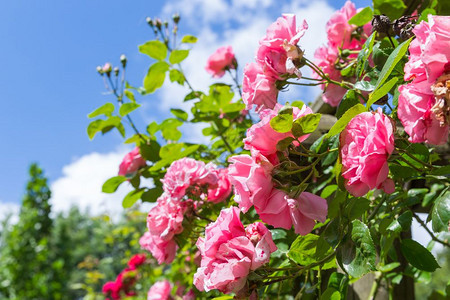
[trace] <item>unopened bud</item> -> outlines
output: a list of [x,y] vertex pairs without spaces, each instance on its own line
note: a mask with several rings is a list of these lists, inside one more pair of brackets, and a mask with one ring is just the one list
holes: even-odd
[[101,75],[103,75],[102,67],[101,66],[97,66],[96,68],[97,72]]
[[164,24],[164,27],[168,28],[168,24],[169,25],[167,21],[164,21],[163,26]]
[[162,25],[162,21],[158,18],[154,21],[154,25],[159,29],[161,29]]
[[148,17],[146,18],[146,22],[147,22],[149,26],[153,27],[154,26],[153,21],[150,17]]
[[123,68],[125,68],[127,63],[127,58],[123,53],[120,57],[120,60],[122,64]]
[[119,68],[117,67],[115,67],[113,71],[114,71],[115,76],[118,76],[119,72]]
[[352,52],[348,49],[343,49],[341,53],[341,56],[344,57],[348,57],[351,53]]
[[109,63],[105,63],[103,67],[102,68],[102,72],[107,74],[109,77],[111,70],[112,72],[112,65]]
[[180,15],[177,13],[173,15],[172,18],[175,24],[178,24],[180,20]]

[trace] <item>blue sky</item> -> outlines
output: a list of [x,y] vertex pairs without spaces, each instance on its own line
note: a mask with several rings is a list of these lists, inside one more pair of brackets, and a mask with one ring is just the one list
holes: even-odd
[[[286,9],[294,9],[299,19],[306,18],[310,24],[310,30],[324,32],[324,28],[311,28],[313,24],[324,24],[332,11],[342,6],[345,1],[294,1],[263,0],[259,2],[222,0],[132,1],[100,0],[54,1],[17,1],[2,1],[0,12],[0,54],[2,70],[0,77],[1,96],[3,107],[0,111],[0,135],[3,141],[0,150],[0,203],[20,203],[27,177],[27,166],[34,161],[40,162],[53,184],[64,177],[63,167],[68,166],[95,152],[105,154],[116,150],[115,162],[125,150],[120,147],[122,139],[115,133],[97,137],[91,142],[86,135],[87,113],[109,100],[115,100],[104,94],[103,83],[95,70],[96,66],[108,61],[117,64],[121,54],[125,53],[129,59],[128,71],[130,83],[139,85],[150,63],[148,58],[138,53],[136,46],[152,38],[152,33],[144,20],[148,16],[170,15],[174,10],[182,13],[182,31],[199,35],[202,39],[192,52],[192,56],[203,57],[219,46],[228,41],[238,48],[237,53],[249,60],[256,49],[255,44],[244,45],[247,39],[257,41],[267,25],[274,21]],[[143,110],[133,115],[140,128],[144,128],[146,122],[161,115],[168,106],[177,104],[171,100],[177,95],[167,90],[139,100],[145,105]],[[188,66],[195,82],[202,84],[201,76]],[[356,7],[368,5],[370,1],[356,1]],[[224,9],[232,14],[236,11],[242,12],[241,16],[223,14]],[[96,172],[87,170],[85,176],[88,180]],[[93,162],[102,157],[90,156]],[[311,14],[314,4],[317,13]],[[115,164],[110,170],[117,169]],[[304,10],[309,13],[299,14]],[[78,189],[84,188],[81,184]]]

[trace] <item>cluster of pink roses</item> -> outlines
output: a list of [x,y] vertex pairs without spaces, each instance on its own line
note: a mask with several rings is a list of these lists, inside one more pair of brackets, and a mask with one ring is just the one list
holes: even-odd
[[135,254],[128,262],[128,267],[126,268],[117,276],[115,281],[108,282],[103,285],[102,292],[109,298],[109,297],[113,300],[119,300],[122,298],[122,294],[126,296],[132,296],[137,295],[133,288],[136,283],[137,278],[138,274],[138,267],[145,263],[146,258],[146,254]]
[[[274,130],[270,125],[270,120],[277,115],[282,105],[277,104],[273,110],[269,109],[261,111],[261,121],[248,129],[244,148],[251,151],[251,155],[239,155],[230,158],[229,175],[235,191],[235,199],[242,211],[247,212],[253,205],[262,221],[274,226],[289,229],[294,226],[295,232],[304,235],[310,232],[313,228],[316,220],[325,222],[327,213],[327,201],[322,198],[307,192],[303,192],[295,199],[275,187],[272,181],[272,170],[278,162],[276,144],[288,136],[293,137],[292,132],[281,133]],[[293,106],[293,120],[297,119],[312,112],[310,108],[304,105],[301,109]],[[299,138],[300,142],[306,139],[308,134]]]
[[240,220],[240,210],[236,207],[232,207],[222,210],[216,221],[208,225],[205,230],[205,238],[198,238],[197,245],[202,255],[201,264],[194,276],[194,285],[201,291],[208,291],[216,289],[224,293],[229,293],[233,292],[239,294],[245,287],[249,273],[269,262],[270,256],[277,248],[273,242],[271,233],[263,224],[258,222],[251,224],[245,228]]
[[[176,299],[171,296],[172,284],[168,280],[159,281],[155,282],[149,290],[147,296],[147,300],[171,300]],[[192,289],[187,293],[183,295],[184,291],[184,287],[179,287],[176,292],[177,299],[188,300],[195,300],[195,295]]]
[[142,167],[146,165],[146,161],[142,157],[140,153],[139,147],[135,147],[132,151],[126,154],[121,163],[119,167],[119,170],[118,175],[122,176],[131,177]]
[[[354,3],[347,1],[343,7],[332,15],[326,26],[327,36],[328,40],[327,44],[318,48],[315,53],[315,62],[318,67],[333,80],[340,82],[343,78],[340,71],[347,62],[341,61],[341,52],[343,49],[352,50],[360,50],[366,39],[364,36],[358,39],[353,36],[356,26],[347,22],[358,12],[355,7]],[[322,100],[334,107],[338,106],[347,90],[344,88],[334,84],[327,85],[323,84],[321,89],[324,89]],[[371,24],[366,24],[363,28],[364,35],[369,36],[372,28]],[[345,58],[349,60],[356,58],[357,54],[351,53]],[[322,78],[318,73],[313,73],[314,78]],[[348,78],[345,80],[354,82],[354,78]],[[337,65],[343,65],[338,68]]]
[[247,64],[244,69],[243,90],[243,99],[249,111],[255,104],[257,110],[265,108],[273,108],[277,102],[278,89],[277,86],[277,81],[282,81],[293,75],[300,78],[301,74],[298,70],[303,54],[297,45],[300,39],[304,34],[308,27],[305,20],[301,27],[297,28],[295,15],[289,14],[285,14],[268,27],[266,35],[260,41],[260,45],[257,51],[256,62]]
[[219,48],[208,58],[207,63],[205,69],[209,73],[214,77],[219,78],[224,75],[226,70],[232,69],[236,69],[237,63],[233,50],[231,46],[224,46]]
[[211,163],[207,164],[190,158],[184,158],[172,163],[162,181],[164,193],[157,199],[156,204],[148,213],[147,221],[148,231],[141,237],[140,242],[141,247],[151,252],[157,260],[159,264],[172,262],[175,256],[178,247],[174,238],[183,231],[183,222],[185,214],[200,206],[202,201],[206,201],[214,203],[218,203],[225,200],[231,192],[231,185],[228,177],[228,173],[227,169],[220,169]]
[[423,21],[412,30],[417,37],[411,43],[409,48],[410,56],[405,66],[405,80],[411,82],[399,87],[398,116],[410,138],[410,142],[417,143],[444,144],[448,139],[450,120],[450,34],[448,30],[450,26],[450,18],[446,16],[438,16],[428,15],[428,22]]

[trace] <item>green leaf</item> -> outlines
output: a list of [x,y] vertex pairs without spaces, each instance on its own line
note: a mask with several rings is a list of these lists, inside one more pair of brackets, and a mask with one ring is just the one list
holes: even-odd
[[183,73],[176,69],[171,69],[169,73],[169,78],[171,82],[176,82],[181,85],[184,85],[185,81],[185,77],[184,77]]
[[432,217],[432,228],[434,232],[448,231],[449,224],[450,218],[450,191],[446,190],[436,199],[431,213]]
[[291,143],[295,140],[293,137],[287,137],[281,140],[277,143],[276,148],[278,151],[282,151],[286,150]]
[[362,80],[360,81],[359,81],[354,84],[354,88],[362,91],[366,91],[370,92],[374,90],[375,86],[370,81]]
[[122,135],[124,135],[124,130],[120,117],[116,116],[111,116],[113,117],[110,117],[106,120],[99,119],[92,122],[88,125],[87,132],[90,139],[91,139],[95,136],[96,132],[97,134],[100,130],[103,134],[111,130],[115,127],[117,128]]
[[279,111],[278,115],[271,119],[270,124],[271,128],[278,132],[283,133],[285,133],[291,131],[293,120],[292,107]]
[[370,202],[368,199],[364,198],[357,198],[355,197],[350,200],[350,202],[347,207],[348,215],[348,217],[350,221],[360,217],[366,212],[367,212],[370,206]]
[[348,22],[350,24],[352,24],[358,26],[362,26],[368,23],[372,20],[373,14],[373,12],[371,8],[370,7],[366,7],[352,17]]
[[163,191],[161,187],[155,187],[144,192],[141,196],[141,200],[144,202],[156,202],[157,198],[161,195]]
[[394,232],[399,233],[403,231],[407,231],[411,229],[412,217],[412,212],[408,210],[401,215],[388,226],[387,230],[393,231]]
[[419,174],[416,170],[410,167],[401,165],[393,164],[389,164],[389,169],[395,178],[408,178],[416,176],[420,175]]
[[149,161],[155,162],[159,160],[160,158],[159,153],[161,148],[159,144],[156,140],[152,140],[149,144],[141,144],[140,147],[140,152],[143,158]]
[[412,39],[413,38],[410,38],[402,43],[397,47],[394,50],[389,56],[379,75],[378,81],[377,82],[375,86],[375,90],[377,90],[387,79],[397,64],[404,56],[407,50]]
[[160,126],[154,121],[148,125],[147,128],[147,132],[152,136],[154,136],[156,132],[160,129]]
[[139,189],[137,190],[133,190],[127,194],[123,200],[122,204],[123,208],[129,208],[133,206],[136,202],[138,200],[142,197],[140,196],[146,191],[143,189]]
[[197,38],[197,37],[190,35],[187,35],[183,36],[183,37],[181,41],[183,43],[196,43],[198,39]]
[[319,236],[312,234],[308,234],[304,236],[298,236],[294,242],[293,242],[287,255],[290,258],[298,264],[306,266],[317,262],[323,259],[327,256],[332,253],[332,249],[326,242],[319,245],[322,247],[318,247],[319,240]]
[[293,124],[292,125],[292,132],[296,138],[313,132],[317,129],[321,118],[321,114],[319,113],[314,113],[312,114],[308,114],[299,118],[299,119],[295,120]]
[[163,138],[169,141],[176,141],[180,139],[182,135],[182,133],[177,128],[183,124],[183,122],[177,119],[173,118],[170,118],[165,120],[161,123],[159,127],[161,131]]
[[125,90],[124,93],[125,95],[130,101],[135,102],[136,102],[135,97],[132,91],[128,90]]
[[102,188],[102,192],[105,193],[114,193],[117,189],[123,182],[127,181],[127,178],[123,176],[117,176],[110,178],[103,184]]
[[339,300],[344,299],[346,298],[341,298],[341,294],[338,290],[328,287],[323,293],[320,298],[320,300]]
[[372,104],[373,104],[385,95],[394,87],[398,80],[398,78],[397,77],[393,77],[386,83],[383,86],[379,87],[369,94],[369,98],[367,102],[367,107],[370,108]]
[[139,52],[140,52],[149,56],[157,60],[161,61],[165,59],[167,55],[167,48],[165,44],[160,41],[155,40],[153,41],[149,41],[144,44],[138,46]]
[[372,53],[376,35],[376,32],[373,32],[366,41],[363,46],[363,47],[358,55],[357,60],[358,63],[356,72],[358,76],[356,77],[360,78],[365,68],[364,67],[368,62],[369,55]]
[[112,116],[110,115],[114,112],[115,108],[114,104],[108,102],[104,104],[89,114],[88,113],[88,118],[93,118],[98,116],[101,115]]
[[404,11],[406,7],[402,0],[373,0],[373,5],[374,9],[377,14],[384,14],[388,16],[391,20],[394,20],[402,16]]
[[352,223],[351,239],[347,238],[346,242],[339,247],[337,255],[339,263],[340,263],[342,268],[352,277],[359,278],[368,273],[375,270],[376,251],[369,229],[365,224],[358,220],[354,220]]
[[187,121],[188,117],[188,113],[187,113],[181,109],[170,109],[170,110],[174,116],[184,121]]
[[429,272],[433,272],[438,268],[440,268],[434,257],[430,252],[430,251],[417,242],[411,239],[403,239],[401,242],[401,251],[408,262],[417,269]]
[[170,54],[169,58],[169,62],[172,64],[177,64],[181,62],[188,57],[189,53],[189,50],[173,50]]
[[325,137],[328,138],[335,135],[340,133],[355,116],[363,112],[366,112],[367,110],[365,106],[361,104],[357,104],[346,111],[340,119],[334,124],[326,135]]
[[378,270],[379,269],[382,272],[389,272],[393,270],[401,265],[399,262],[394,262],[383,266],[379,266]]
[[134,102],[128,102],[130,103],[125,103],[122,105],[121,106],[119,110],[119,114],[122,116],[126,116],[127,115],[136,109],[141,106],[141,105]]
[[358,96],[355,90],[348,90],[344,96],[337,109],[336,116],[338,119],[342,117],[343,114],[349,109],[357,104],[361,104],[358,98]]
[[87,130],[87,132],[90,139],[92,140],[98,131],[99,132],[101,129],[101,127],[104,121],[105,120],[97,120],[93,121],[88,125]]
[[143,84],[145,89],[146,93],[152,93],[154,92],[163,85],[165,79],[166,73],[169,68],[169,66],[166,62],[162,61],[158,62],[157,62],[151,66],[150,67],[146,76],[145,76]]

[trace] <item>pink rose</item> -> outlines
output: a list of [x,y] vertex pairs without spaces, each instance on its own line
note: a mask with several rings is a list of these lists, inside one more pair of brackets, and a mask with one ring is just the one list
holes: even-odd
[[[377,188],[390,187],[391,183],[385,183],[388,178],[389,170],[387,160],[394,150],[394,140],[393,125],[391,119],[383,114],[380,107],[377,112],[364,112],[354,117],[348,124],[340,136],[340,153],[342,164],[342,175],[345,179],[345,185],[347,190],[353,195],[357,197],[363,196],[370,190]],[[384,192],[392,191],[390,188]]]
[[414,80],[410,83],[399,87],[398,116],[406,131],[410,136],[409,140],[414,143],[426,142],[432,144],[444,144],[448,139],[450,120],[450,50],[448,46],[450,42],[450,16],[435,16],[429,15],[429,22],[422,22],[413,29],[417,39],[412,41],[409,48],[410,54],[409,60],[405,65],[405,80]]
[[[282,106],[278,103],[273,110],[264,110],[261,114],[261,121],[253,125],[247,131],[247,136],[244,140],[244,148],[253,151],[257,151],[269,159],[273,164],[278,162],[276,155],[277,150],[276,146],[278,142],[288,137],[293,137],[292,132],[281,133],[274,130],[270,125],[271,119],[277,115]],[[305,115],[312,113],[311,109],[305,105],[300,109],[293,106],[293,119],[296,120]],[[298,139],[303,142],[309,135],[304,135]]]
[[276,78],[270,73],[266,74],[260,64],[256,63],[249,63],[244,68],[244,76],[242,90],[243,88],[243,100],[246,105],[247,110],[251,110],[254,104],[256,107],[257,111],[264,108],[273,108],[277,102],[278,90],[276,86]]
[[219,48],[208,58],[206,67],[205,68],[207,72],[218,78],[222,77],[227,69],[236,69],[236,61],[235,56],[233,50],[231,46],[224,46]]
[[308,28],[306,21],[304,20],[301,27],[297,28],[295,15],[291,14],[284,14],[269,26],[266,32],[266,36],[260,40],[260,44],[276,49],[284,49],[286,42],[291,45],[297,46],[300,39],[305,33]]
[[229,158],[230,165],[229,168],[229,172],[230,180],[234,187],[235,195],[234,200],[239,204],[239,208],[245,213],[254,205],[264,205],[273,187],[271,174],[273,166],[263,155],[253,155],[253,157],[246,155],[239,155]]
[[273,189],[266,206],[256,210],[262,220],[267,223],[275,227],[289,229],[293,226],[296,234],[305,235],[311,232],[315,225],[315,219],[321,222],[325,222],[327,213],[327,203],[325,199],[310,193],[306,192],[301,193],[297,199],[293,199],[283,191],[275,189]]
[[144,254],[137,254],[133,256],[132,256],[128,262],[128,266],[131,268],[136,268],[144,263],[146,259],[146,255]]
[[265,264],[269,262],[271,253],[276,252],[277,248],[273,241],[271,232],[260,222],[256,222],[251,224],[246,227],[246,235],[250,240],[255,247],[255,253],[253,257],[252,264],[252,270],[254,270]]
[[163,240],[167,241],[173,239],[174,235],[181,233],[183,230],[182,223],[184,218],[184,214],[187,208],[185,203],[181,201],[172,201],[164,192],[161,197],[157,200],[156,204],[149,212],[147,218],[147,226],[151,234],[159,237]]
[[162,280],[164,281],[159,281],[155,282],[149,290],[148,293],[147,300],[165,300],[172,299],[171,295],[170,295],[172,288],[171,283],[167,280]]
[[112,281],[105,283],[102,288],[102,293],[106,295],[107,297],[111,297],[112,300],[120,300],[121,296],[120,297],[121,284],[120,282]]
[[228,170],[229,169],[217,169],[216,171],[218,175],[218,177],[217,188],[211,189],[208,190],[208,194],[207,201],[215,203],[218,203],[223,201],[230,195],[231,191],[231,184],[229,179]]
[[205,165],[205,163],[201,161],[197,161],[194,159],[185,157],[172,163],[168,169],[162,181],[164,191],[174,199],[180,199],[185,195],[187,190],[190,188],[191,192],[199,196],[199,186],[213,186],[215,189],[218,179],[218,177],[212,165]]
[[159,236],[154,236],[148,231],[140,238],[139,243],[142,249],[146,250],[152,253],[152,254],[159,264],[166,263],[171,263],[175,257],[176,251],[178,247],[174,240],[163,241]]
[[217,220],[206,227],[205,234],[205,238],[199,238],[197,244],[202,256],[201,265],[194,276],[194,285],[201,291],[208,291],[216,289],[224,293],[238,292],[244,288],[246,283],[249,272],[256,269],[268,261],[271,253],[276,250],[269,232],[258,225],[252,225],[257,228],[249,229],[250,239],[239,218],[240,210],[236,207],[232,207],[222,210]]
[[139,147],[136,147],[136,148],[127,154],[125,156],[119,167],[119,171],[118,175],[123,176],[131,177],[136,173],[138,169],[146,165],[146,161],[141,156],[139,151]]

